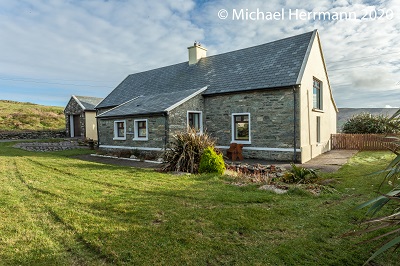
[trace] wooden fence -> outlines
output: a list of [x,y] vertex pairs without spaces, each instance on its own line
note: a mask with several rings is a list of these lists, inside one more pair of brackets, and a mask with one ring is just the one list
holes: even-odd
[[381,135],[373,134],[331,134],[331,149],[360,150],[399,150],[400,148],[399,142],[392,136]]

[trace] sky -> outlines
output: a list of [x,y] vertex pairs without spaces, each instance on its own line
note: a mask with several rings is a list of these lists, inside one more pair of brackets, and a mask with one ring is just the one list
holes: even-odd
[[400,107],[400,0],[306,0],[253,0],[249,1],[227,0],[214,1],[200,0],[17,0],[0,0],[0,99],[37,103],[47,105],[65,106],[72,95],[105,97],[129,74],[188,61],[187,47],[197,41],[208,49],[207,55],[214,55],[265,43],[318,29],[334,98],[338,107],[371,108]]

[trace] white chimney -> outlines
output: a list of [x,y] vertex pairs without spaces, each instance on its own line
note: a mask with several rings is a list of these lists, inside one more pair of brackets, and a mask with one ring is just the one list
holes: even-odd
[[201,58],[206,57],[206,53],[207,49],[201,46],[200,43],[195,42],[193,46],[189,47],[188,46],[189,58],[189,65],[192,65],[197,63]]

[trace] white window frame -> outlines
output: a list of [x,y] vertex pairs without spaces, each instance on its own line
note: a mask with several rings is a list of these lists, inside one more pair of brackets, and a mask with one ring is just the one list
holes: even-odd
[[[251,144],[251,117],[250,113],[232,113],[231,118],[231,128],[232,136],[231,134],[232,139],[231,143],[246,144]],[[240,115],[248,115],[248,120],[249,140],[236,140],[235,137],[235,116],[239,116]]]
[[[313,110],[323,110],[323,82],[320,80],[314,77],[313,78],[313,83],[312,90],[313,100],[312,107],[313,105]],[[319,94],[316,100],[317,100],[317,105],[320,105],[316,107],[314,105],[314,81],[320,82],[319,83],[320,85],[319,90]]]
[[318,116],[316,118],[316,140],[317,144],[320,144],[321,142],[321,118],[322,117]]
[[[115,120],[114,123],[114,135],[113,140],[126,140],[126,120]],[[122,122],[124,123],[124,135],[123,137],[119,137],[118,134],[118,128],[117,123],[119,123]]]
[[[149,134],[148,129],[148,119],[135,119],[133,123],[134,123],[134,136],[133,140],[138,141],[148,141]],[[138,134],[138,122],[142,122],[145,121],[146,123],[146,137],[139,137]]]
[[187,126],[189,129],[189,113],[195,113],[199,114],[199,119],[200,129],[199,134],[203,134],[203,116],[202,111],[187,111]]

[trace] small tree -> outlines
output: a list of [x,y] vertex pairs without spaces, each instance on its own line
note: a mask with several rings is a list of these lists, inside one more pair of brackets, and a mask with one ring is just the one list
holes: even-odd
[[204,150],[208,147],[215,147],[215,142],[207,133],[198,134],[194,128],[190,128],[185,132],[178,133],[172,137],[174,138],[165,154],[165,159],[167,163],[163,170],[166,171],[179,171],[193,173],[198,173],[201,156]]
[[343,133],[354,134],[385,134],[398,133],[399,131],[396,125],[396,119],[391,119],[387,116],[381,115],[374,115],[367,113],[362,113],[353,116],[344,124],[342,129]]

